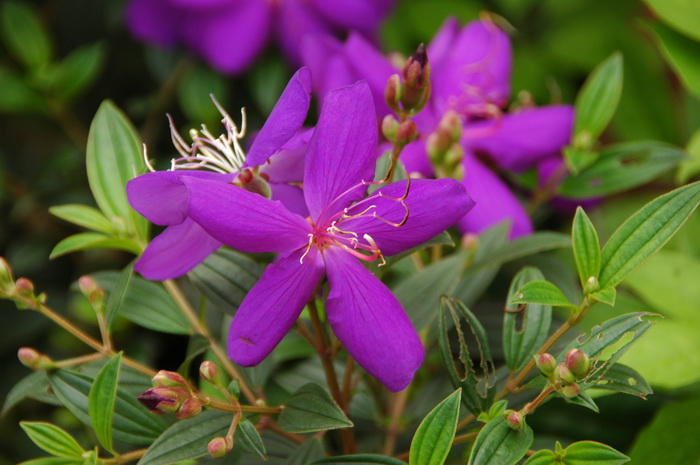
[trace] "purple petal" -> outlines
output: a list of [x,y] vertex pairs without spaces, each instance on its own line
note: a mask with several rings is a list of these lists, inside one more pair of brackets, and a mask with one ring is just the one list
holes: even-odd
[[450,17],[445,20],[440,28],[431,41],[427,49],[428,58],[430,62],[433,72],[439,71],[441,63],[449,53],[451,49],[459,31],[459,22],[457,18],[453,17]]
[[301,53],[303,64],[311,69],[314,91],[322,104],[325,96],[331,89],[351,84],[356,81],[342,53],[342,43],[332,36],[327,34],[305,35],[301,43]]
[[128,200],[134,209],[152,222],[159,225],[169,225],[180,224],[186,219],[188,192],[181,179],[188,177],[205,179],[214,182],[227,183],[233,180],[234,175],[202,171],[158,171],[144,174],[129,181],[126,186]]
[[264,163],[299,131],[303,124],[309,107],[311,95],[311,73],[308,68],[300,68],[290,80],[264,125],[256,137],[248,153],[244,167],[251,167],[260,165]]
[[333,246],[325,250],[326,266],[330,287],[326,308],[329,322],[335,334],[351,355],[366,371],[384,384],[389,390],[396,392],[403,389],[410,383],[424,358],[424,349],[418,336],[403,308],[392,292],[351,255]]
[[[529,109],[503,116],[502,120],[474,123],[470,124],[464,134],[464,144],[472,150],[487,152],[500,166],[519,172],[531,167],[537,162],[543,159],[560,153],[563,147],[569,144],[573,127],[574,117],[574,108],[566,105],[558,105]],[[470,133],[488,134],[483,137],[469,137]]]
[[310,226],[301,216],[291,213],[280,201],[273,201],[230,184],[219,183],[191,178],[182,179],[189,191],[189,203],[188,216],[201,225],[209,234],[223,243],[239,250],[247,252],[285,252],[303,247],[308,243],[308,234],[311,230]]
[[322,213],[333,201],[343,194],[343,199],[338,199],[332,208],[339,208],[326,214],[334,214],[364,194],[366,187],[361,185],[362,181],[373,181],[377,144],[377,125],[374,107],[370,90],[366,82],[362,81],[354,85],[333,90],[327,94],[314,134],[310,142],[305,169],[304,194],[312,217],[324,223],[320,217]]
[[297,65],[301,63],[301,56],[300,52],[302,42],[305,36],[310,35],[332,33],[331,25],[312,7],[305,1],[295,0],[286,0],[281,2],[277,3],[276,25],[275,29],[277,34],[277,43],[292,64]]
[[170,47],[175,45],[179,40],[179,26],[184,18],[184,14],[181,10],[172,7],[167,0],[131,0],[126,7],[125,14],[127,24],[132,35],[141,40],[157,44],[161,46]]
[[315,0],[311,2],[317,10],[321,12],[325,17],[337,26],[344,29],[353,30],[366,30],[370,31],[377,27],[382,20],[389,12],[394,2],[391,0],[335,0],[331,2],[324,0]]
[[231,359],[242,366],[253,366],[261,362],[275,347],[291,328],[302,310],[313,294],[318,283],[322,278],[324,270],[323,257],[313,247],[300,263],[303,251],[297,251],[268,266],[260,279],[250,291],[241,304],[232,322],[228,338],[228,354]]
[[313,129],[302,129],[269,158],[268,163],[261,166],[260,172],[268,176],[269,181],[273,183],[283,183],[302,182],[304,173],[304,162],[309,142],[313,134]]
[[[396,182],[379,190],[381,195],[374,194],[349,211],[350,215],[357,214],[371,206],[376,206],[361,217],[338,222],[339,229],[355,232],[361,239],[366,233],[374,240],[383,254],[389,256],[418,245],[437,235],[454,224],[475,205],[460,182],[450,178],[443,178],[438,180],[416,179],[412,180],[408,195],[403,204],[396,200],[406,193],[406,181]],[[404,225],[398,226],[389,223],[399,224],[404,218],[408,210],[408,218]],[[375,213],[380,218],[374,217]]]
[[134,265],[134,269],[146,278],[153,280],[161,280],[172,279],[185,274],[196,266],[222,245],[219,241],[213,238],[196,223],[188,218],[180,224],[167,227],[163,232],[152,240],[144,252]]
[[273,183],[269,183],[271,194],[271,199],[279,201],[291,212],[305,218],[309,216],[308,209],[305,202],[303,191],[299,186],[282,183]]
[[518,199],[502,181],[492,172],[476,159],[474,155],[467,152],[463,161],[466,173],[463,182],[466,188],[476,203],[472,211],[463,217],[458,224],[459,229],[463,232],[479,233],[498,223],[508,220],[512,223],[509,236],[510,240],[532,233],[533,229],[529,216]]
[[420,138],[405,146],[400,155],[400,159],[409,174],[414,173],[418,173],[425,177],[434,177],[434,170],[426,152],[426,141],[424,138]]

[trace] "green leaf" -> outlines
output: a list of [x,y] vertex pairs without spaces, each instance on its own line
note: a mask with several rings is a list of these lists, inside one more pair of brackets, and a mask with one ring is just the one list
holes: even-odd
[[203,65],[199,65],[190,68],[188,72],[184,75],[179,85],[177,94],[180,105],[185,114],[189,120],[203,123],[208,122],[215,122],[221,119],[220,113],[211,99],[212,94],[219,102],[225,103],[228,99],[228,95],[225,78],[220,74]]
[[189,339],[187,346],[187,350],[185,358],[178,368],[177,372],[186,377],[190,372],[192,362],[198,357],[206,352],[210,348],[210,343],[208,338],[200,334],[193,334]]
[[[148,445],[166,429],[167,425],[163,419],[153,414],[140,404],[136,397],[118,388],[115,402],[112,433],[115,440],[137,445]],[[88,397],[91,385],[94,381],[92,378],[65,370],[56,370],[49,375],[49,380],[52,388],[56,395],[66,407],[70,411],[86,425],[91,426],[88,403]]]
[[13,71],[0,66],[0,88],[3,90],[0,93],[0,111],[10,113],[43,113],[46,109],[46,103],[44,97],[39,93],[28,85],[25,77]]
[[575,309],[580,308],[576,305],[571,303],[557,286],[550,282],[542,280],[535,280],[526,283],[514,293],[508,304],[510,306],[521,304],[539,304],[552,306],[567,307]]
[[586,380],[584,390],[590,387],[638,396],[644,398],[653,393],[652,389],[644,378],[632,368],[618,363],[615,363],[605,368],[603,373]]
[[45,457],[22,462],[18,465],[85,465],[84,459],[53,457]]
[[289,78],[288,69],[280,59],[267,57],[257,61],[247,75],[248,90],[250,88],[251,96],[257,105],[259,110],[264,114],[269,114],[277,102],[279,97],[283,91]]
[[263,267],[242,253],[226,248],[220,248],[190,272],[188,276],[197,289],[221,309],[226,311],[232,315],[238,307],[248,292],[259,279],[263,271]]
[[680,77],[686,89],[696,97],[700,97],[700,65],[698,65],[698,59],[700,56],[700,42],[688,38],[661,24],[655,23],[647,24],[656,36],[666,59]]
[[442,465],[445,461],[450,450],[456,431],[460,408],[461,388],[456,391],[441,402],[425,417],[419,426],[412,440],[409,455],[409,465]]
[[111,235],[117,232],[109,220],[97,209],[89,206],[78,204],[68,204],[66,205],[54,206],[49,208],[50,213],[66,221],[85,228]]
[[310,465],[341,465],[345,464],[364,465],[406,465],[406,463],[396,458],[372,454],[358,454],[354,455],[330,457],[315,461]]
[[284,463],[284,465],[306,465],[312,463],[325,457],[325,453],[321,438],[316,437],[308,439],[292,453]]
[[267,453],[261,437],[254,424],[243,417],[238,424],[235,433],[235,441],[239,442],[246,452],[250,453],[264,459],[267,459]]
[[[499,265],[542,252],[563,248],[567,248],[571,246],[571,239],[569,235],[555,232],[542,231],[511,241],[505,241],[482,254],[478,254],[474,261],[465,272],[472,273],[486,266]],[[482,244],[479,244],[480,249]]]
[[88,396],[88,411],[91,423],[96,436],[99,441],[106,450],[113,452],[112,423],[117,394],[119,374],[122,355],[120,352],[104,365],[94,380]]
[[[616,110],[622,92],[623,72],[623,59],[620,53],[616,52],[594,69],[584,84],[576,99],[575,105],[576,109],[576,120],[574,129],[575,141],[581,133],[585,132],[591,141],[595,141],[609,123]],[[585,144],[579,148],[591,148]]]
[[107,312],[110,322],[117,314],[141,326],[159,332],[175,334],[187,334],[191,332],[189,324],[180,309],[160,283],[146,280],[134,274],[130,265],[119,274],[115,272],[99,272],[91,275],[97,282],[108,293]]
[[74,252],[87,249],[102,248],[123,250],[137,254],[141,252],[141,247],[132,240],[108,236],[100,233],[79,233],[70,236],[60,241],[52,250],[49,258],[52,259]]
[[138,463],[138,465],[164,465],[202,457],[208,453],[208,444],[213,438],[225,436],[233,419],[233,414],[216,410],[207,410],[193,418],[177,422],[162,433],[150,446],[145,454]]
[[34,9],[27,3],[15,1],[8,1],[3,4],[0,10],[0,30],[7,47],[26,67],[35,72],[40,68],[49,64],[52,54],[51,43],[46,31]]
[[88,136],[86,166],[90,188],[100,209],[110,221],[119,218],[127,235],[143,240],[147,239],[148,222],[131,208],[126,195],[126,182],[147,170],[142,155],[142,150],[138,135],[131,123],[121,111],[110,101],[104,101],[99,108],[92,122]]
[[635,141],[612,145],[603,149],[595,163],[577,175],[567,177],[558,188],[558,192],[564,196],[579,199],[610,195],[628,190],[647,183],[660,175],[676,166],[687,157],[686,153],[677,147],[666,143],[655,141]]
[[[496,378],[495,369],[486,332],[478,320],[468,308],[461,302],[452,298],[441,298],[438,332],[438,339],[442,358],[454,387],[462,389],[462,400],[469,411],[475,415],[488,410],[494,399],[496,384]],[[477,374],[468,347],[466,334],[471,334],[479,350],[478,359],[481,373]],[[454,327],[454,333],[450,329]],[[453,333],[456,337],[450,337]]]
[[278,419],[279,426],[286,431],[294,433],[304,433],[334,429],[352,427],[353,423],[348,419],[340,408],[327,392],[320,385],[309,383],[300,388],[290,397]]
[[664,21],[680,32],[696,40],[700,41],[700,5],[693,1],[685,0],[645,0],[645,3]]
[[48,389],[49,385],[47,376],[45,371],[37,371],[31,373],[23,378],[12,387],[6,396],[0,413],[0,417],[22,401],[27,398],[31,398],[35,394],[45,393]]
[[580,441],[572,444],[565,449],[563,453],[562,465],[622,465],[628,462],[629,458],[611,447],[604,444],[592,441]]
[[51,86],[56,96],[65,101],[71,100],[87,89],[95,80],[102,69],[106,55],[104,47],[101,43],[95,43],[82,46],[73,51],[57,65]]
[[[503,346],[504,354],[509,370],[513,372],[520,370],[528,363],[534,353],[540,348],[547,338],[551,324],[552,310],[551,305],[534,304],[516,305],[506,305],[504,315],[503,338]],[[508,300],[528,282],[545,279],[543,275],[537,268],[525,267],[512,280],[508,294]]]
[[676,182],[680,185],[687,183],[688,180],[700,173],[700,129],[698,129],[692,135],[686,147],[686,150],[689,156],[679,165],[676,177]]
[[[452,247],[456,246],[455,245],[454,241],[448,231],[443,231],[442,233],[434,237],[423,243],[386,258],[386,262],[387,266],[392,264],[410,255],[415,252],[435,246],[439,246],[446,245]],[[375,274],[379,273],[383,270],[388,269],[384,266],[380,267],[380,263],[375,262],[371,262],[370,268]]]
[[474,444],[469,458],[468,465],[514,465],[524,456],[533,441],[533,433],[530,427],[526,424],[519,430],[515,430],[509,427],[505,418],[501,416],[486,424],[479,433]]
[[[585,148],[580,148],[572,146],[568,146],[564,148],[564,160],[569,171],[576,176],[597,161],[600,155],[598,151]],[[586,144],[592,144],[593,140],[588,140],[589,136],[586,132]]]
[[592,398],[587,392],[582,390],[578,395],[572,398],[569,398],[562,396],[563,399],[566,403],[578,405],[589,409],[599,414],[599,408],[595,402]]
[[556,461],[554,452],[550,450],[540,450],[528,458],[528,460],[522,465],[562,465]]
[[573,248],[577,269],[582,287],[585,287],[590,277],[597,279],[600,271],[601,261],[601,255],[599,242],[597,233],[593,225],[583,209],[579,206],[576,211],[573,223],[572,230]]
[[611,306],[615,305],[616,296],[616,292],[615,288],[611,287],[612,288],[607,288],[590,294],[590,297],[597,301]]
[[32,422],[24,421],[19,424],[25,432],[34,443],[43,450],[54,456],[66,458],[80,458],[84,452],[83,448],[78,444],[76,440],[65,431],[57,426],[50,423],[42,422]]
[[601,288],[614,287],[627,277],[630,273],[656,253],[676,232],[693,212],[700,201],[700,181],[679,188],[653,200],[629,218],[610,238],[602,250],[602,263],[599,281]]

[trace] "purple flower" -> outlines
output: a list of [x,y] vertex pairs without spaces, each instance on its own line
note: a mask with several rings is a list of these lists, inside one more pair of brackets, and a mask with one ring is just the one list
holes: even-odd
[[310,216],[306,218],[290,212],[283,204],[226,184],[199,177],[182,179],[189,190],[188,216],[219,241],[245,252],[278,252],[281,256],[265,272],[243,301],[234,318],[229,335],[229,357],[243,366],[256,365],[268,355],[289,330],[325,275],[330,287],[326,308],[329,323],[340,341],[363,368],[393,391],[401,390],[410,382],[424,357],[423,347],[410,321],[395,296],[357,260],[377,260],[418,245],[452,225],[472,207],[473,203],[460,183],[452,179],[403,181],[384,186],[365,198],[368,184],[373,180],[377,145],[377,131],[374,107],[369,87],[364,81],[354,85],[334,90],[326,95],[319,120],[307,151],[304,180],[304,197]]
[[247,155],[243,151],[239,143],[245,131],[239,130],[229,115],[219,106],[227,133],[216,138],[203,126],[193,138],[193,144],[189,146],[177,132],[171,122],[172,137],[181,157],[173,160],[171,171],[152,171],[130,181],[127,185],[128,198],[134,209],[154,223],[168,227],[159,235],[153,239],[133,268],[148,279],[160,280],[169,279],[185,274],[221,246],[221,241],[214,238],[187,215],[188,192],[183,180],[193,178],[226,185],[235,182],[252,191],[268,190],[272,199],[285,201],[291,210],[301,214],[307,213],[301,189],[288,183],[302,181],[302,173],[289,168],[290,163],[302,166],[302,161],[312,130],[301,130],[310,102],[311,78],[308,68],[302,68],[291,79],[265,124],[256,137]]
[[[561,148],[569,143],[573,125],[573,108],[567,105],[527,108],[508,113],[504,111],[510,96],[511,52],[509,38],[490,21],[474,21],[461,29],[456,19],[448,19],[426,49],[431,64],[432,94],[427,106],[414,118],[419,131],[419,138],[404,148],[401,158],[408,171],[431,177],[435,174],[426,150],[427,137],[435,131],[443,117],[450,112],[456,112],[461,117],[463,128],[460,142],[463,150],[464,183],[477,205],[458,225],[463,232],[480,232],[496,223],[507,220],[512,222],[510,237],[514,238],[531,233],[533,228],[527,213],[509,185],[502,181],[499,172],[506,170],[518,172],[534,167],[547,158],[560,155]],[[384,102],[384,91],[388,78],[399,71],[386,58],[361,36],[352,33],[344,44],[331,37],[308,38],[303,42],[302,56],[314,75],[314,90],[322,97],[328,88],[366,78],[372,89],[379,119],[391,112]]]
[[350,30],[360,31],[365,37],[374,38],[376,28],[392,7],[393,0],[195,0],[130,0],[126,10],[127,23],[133,35],[142,40],[166,47],[182,44],[203,58],[222,73],[239,73],[249,66],[262,51],[269,40],[274,38],[294,66],[300,63],[299,51],[301,38],[308,33],[326,33],[335,34]]

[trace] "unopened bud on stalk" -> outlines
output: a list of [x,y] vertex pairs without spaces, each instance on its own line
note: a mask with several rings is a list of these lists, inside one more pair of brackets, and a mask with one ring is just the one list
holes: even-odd
[[193,396],[188,389],[183,388],[158,386],[150,389],[138,397],[139,402],[151,411],[158,414],[174,413],[178,412],[185,402]]
[[192,418],[198,415],[202,412],[202,405],[200,401],[195,397],[191,397],[184,401],[179,409],[177,414],[177,418],[182,419],[187,419]]
[[598,291],[600,288],[599,282],[595,276],[590,276],[587,280],[584,286],[584,294],[589,294]]
[[573,383],[576,381],[576,377],[564,363],[562,363],[556,366],[555,373],[555,378],[560,381],[564,383]]
[[471,252],[476,250],[479,244],[479,237],[477,234],[469,233],[465,233],[462,237],[460,246],[463,250]]
[[208,451],[211,456],[216,459],[224,458],[233,448],[233,436],[227,436],[225,437],[217,437],[211,440],[208,444]]
[[404,146],[416,139],[418,135],[418,131],[415,122],[411,120],[408,120],[400,123],[396,136],[396,142],[401,145]]
[[93,278],[87,275],[85,275],[79,278],[78,282],[81,293],[86,297],[93,307],[98,308],[100,307],[104,299],[105,295],[104,290],[97,285]]
[[579,349],[575,348],[568,351],[565,357],[565,363],[567,368],[574,374],[577,379],[580,379],[584,377],[589,373],[591,366],[589,357],[582,351]]
[[48,356],[41,354],[33,348],[23,347],[18,350],[18,357],[21,363],[27,367],[34,370],[42,370],[54,368],[56,367],[55,363]]
[[393,115],[389,114],[383,118],[381,129],[382,129],[382,133],[387,140],[392,142],[396,140],[396,136],[399,129],[399,123]]
[[536,364],[538,369],[542,375],[546,378],[551,378],[555,371],[556,367],[556,360],[550,353],[544,353],[539,355],[536,359]]
[[504,416],[510,428],[517,431],[521,429],[524,423],[524,418],[519,412],[509,409],[504,412]]
[[246,169],[239,172],[235,182],[237,184],[245,190],[262,196],[268,199],[271,199],[271,190],[268,182],[259,174],[254,173],[251,169]]
[[14,287],[14,280],[11,269],[9,265],[3,257],[0,257],[0,294],[10,293]]
[[438,125],[439,130],[446,132],[454,143],[460,140],[463,128],[462,118],[460,117],[458,113],[453,110],[448,110],[442,117]]
[[408,60],[402,71],[403,81],[403,86],[401,98],[401,103],[404,110],[416,112],[420,111],[425,105],[429,99],[431,86],[430,79],[430,65],[427,55],[425,45],[422,43]]
[[35,296],[34,293],[35,292],[34,285],[29,279],[23,277],[18,279],[15,283],[15,288],[17,292],[21,297],[25,297],[32,298]]
[[388,107],[395,112],[398,113],[400,112],[399,101],[401,101],[402,93],[402,87],[401,80],[398,74],[393,74],[389,79],[386,86],[385,91],[385,101]]
[[569,398],[573,398],[577,396],[581,391],[581,390],[578,384],[572,383],[570,384],[566,384],[561,387],[559,391],[564,397]]
[[176,372],[168,371],[164,370],[160,370],[152,379],[152,384],[157,387],[168,387],[189,388],[189,384],[183,376]]
[[220,384],[219,371],[218,367],[215,362],[209,361],[204,361],[200,366],[200,376],[208,382],[212,384],[216,385]]

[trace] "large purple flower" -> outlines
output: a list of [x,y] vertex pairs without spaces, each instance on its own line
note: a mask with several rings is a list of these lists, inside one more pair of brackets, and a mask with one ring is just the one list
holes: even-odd
[[214,67],[223,73],[237,73],[243,71],[261,52],[268,41],[273,37],[294,66],[300,63],[299,53],[301,37],[310,33],[326,33],[335,34],[349,30],[357,30],[368,38],[374,38],[377,26],[392,7],[394,0],[149,0],[130,0],[125,13],[130,30],[137,38],[163,46],[183,44],[202,57]]
[[329,322],[339,340],[363,368],[393,391],[401,390],[410,382],[424,357],[423,347],[410,321],[395,296],[357,260],[381,259],[420,244],[452,225],[472,207],[473,203],[460,183],[452,179],[403,181],[384,186],[365,198],[367,187],[374,177],[377,143],[376,117],[370,89],[365,82],[334,90],[326,95],[319,120],[307,152],[304,179],[304,195],[309,214],[308,219],[290,212],[283,204],[226,184],[199,177],[182,179],[189,191],[188,216],[219,241],[245,252],[278,252],[281,256],[265,272],[243,301],[234,318],[229,335],[229,356],[243,366],[256,365],[266,357],[293,325],[325,274],[330,288],[326,308]]
[[188,190],[183,183],[185,179],[195,178],[240,189],[231,185],[234,180],[250,190],[269,189],[271,198],[284,201],[295,213],[306,214],[302,191],[289,182],[301,182],[303,173],[289,165],[303,166],[303,157],[312,131],[301,129],[310,103],[311,77],[308,68],[302,68],[291,79],[265,124],[256,137],[247,156],[238,143],[244,132],[239,130],[229,115],[221,108],[226,134],[215,139],[204,126],[189,146],[171,125],[173,140],[182,157],[173,160],[171,171],[152,171],[130,181],[127,185],[128,198],[134,209],[154,223],[168,227],[159,235],[153,239],[135,265],[135,269],[148,279],[161,280],[174,278],[188,272],[223,244],[187,216]]
[[[461,29],[456,19],[448,19],[428,46],[427,53],[431,65],[432,95],[426,107],[414,118],[419,131],[419,138],[404,148],[401,158],[408,170],[430,177],[435,175],[426,150],[427,137],[435,131],[443,117],[449,112],[457,112],[463,123],[461,142],[463,150],[464,184],[476,202],[475,209],[458,223],[463,232],[480,232],[498,222],[509,219],[512,224],[510,237],[514,238],[532,232],[532,223],[518,198],[497,173],[501,170],[521,171],[534,167],[545,159],[560,155],[561,148],[569,143],[573,124],[573,107],[561,105],[524,109],[506,114],[505,109],[510,97],[511,52],[509,38],[490,21],[474,21]],[[379,118],[391,112],[384,102],[384,91],[388,78],[398,71],[389,60],[359,35],[351,34],[344,44],[329,36],[304,39],[302,57],[314,74],[314,89],[321,97],[331,87],[364,78],[369,82],[375,99]]]

